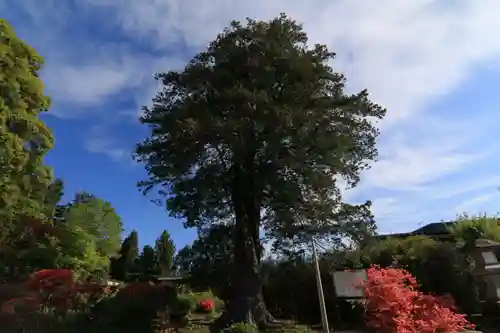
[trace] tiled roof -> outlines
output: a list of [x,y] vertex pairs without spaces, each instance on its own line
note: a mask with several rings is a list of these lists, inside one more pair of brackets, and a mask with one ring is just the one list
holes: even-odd
[[445,234],[450,233],[449,228],[451,226],[457,222],[438,222],[434,223],[431,223],[424,226],[411,232],[411,234],[419,234],[419,235],[423,234],[428,235]]
[[431,236],[436,235],[445,235],[450,234],[449,227],[453,225],[453,224],[457,222],[434,222],[436,223],[431,223],[423,226],[413,231],[405,233],[386,234],[377,236],[380,238],[395,237],[395,238],[400,237],[406,237],[414,235],[427,235]]

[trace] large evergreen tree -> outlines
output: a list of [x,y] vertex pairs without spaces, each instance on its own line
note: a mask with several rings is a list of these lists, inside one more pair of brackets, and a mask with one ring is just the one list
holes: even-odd
[[[385,110],[369,100],[367,90],[351,95],[344,92],[345,78],[329,67],[334,56],[324,45],[307,46],[307,35],[295,21],[282,15],[269,22],[248,20],[246,25],[234,21],[211,43],[206,51],[195,56],[181,72],[173,71],[156,75],[164,87],[154,99],[153,107],[145,109],[141,121],[151,129],[150,137],[138,145],[136,153],[139,161],[145,164],[150,179],[139,184],[145,192],[157,187],[161,195],[165,195],[167,208],[173,216],[186,219],[186,225],[191,227],[235,217],[234,268],[231,276],[232,294],[223,321],[242,322],[255,320],[264,326],[267,317],[261,311],[261,285],[258,273],[259,226],[277,235],[292,236],[297,226],[310,226],[317,230],[337,232],[353,222],[349,213],[368,208],[345,205],[342,200],[336,179],[342,176],[351,187],[357,184],[360,172],[377,156],[375,141],[378,134],[373,122],[384,117]],[[371,215],[367,213],[366,220],[370,223]]]
[[52,180],[52,170],[43,164],[43,157],[53,145],[53,137],[51,131],[40,119],[40,113],[48,110],[50,100],[44,93],[43,84],[39,76],[39,72],[43,64],[43,59],[29,46],[16,36],[14,31],[5,20],[0,19],[0,168],[0,210],[2,221],[2,234],[6,234],[10,228],[13,215],[27,215],[39,217],[43,216],[43,203],[47,188]]
[[124,239],[119,253],[119,257],[112,259],[111,266],[111,274],[113,278],[123,281],[127,281],[130,273],[135,273],[136,263],[139,257],[138,236],[138,232],[134,230]]
[[164,230],[160,236],[155,242],[155,251],[157,258],[160,273],[162,276],[166,276],[170,274],[173,267],[173,262],[176,249],[173,240],[168,232],[169,231]]
[[138,260],[138,268],[140,275],[141,280],[148,281],[152,279],[153,277],[158,275],[159,271],[158,259],[154,248],[149,245],[145,245],[143,248]]

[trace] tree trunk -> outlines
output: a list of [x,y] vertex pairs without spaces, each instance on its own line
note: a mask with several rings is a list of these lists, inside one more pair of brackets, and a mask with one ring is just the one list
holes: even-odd
[[258,255],[254,237],[255,219],[253,219],[252,212],[248,210],[249,205],[241,201],[234,201],[242,205],[234,204],[240,207],[236,209],[236,215],[243,216],[242,220],[237,218],[235,234],[234,261],[235,262],[232,274],[232,288],[227,311],[230,322],[241,322],[256,323],[254,319],[260,320],[262,318],[254,318],[253,307],[254,309],[260,290],[260,279],[258,269]]
[[231,291],[225,312],[214,326],[218,329],[232,324],[241,322],[255,324],[262,328],[268,328],[269,319],[274,319],[267,310],[263,297],[261,280],[259,274],[260,252],[260,241],[259,232],[261,207],[258,192],[254,183],[255,177],[251,174],[252,166],[236,170],[232,191],[232,200],[236,221],[234,237],[234,264],[231,279]]
[[[254,308],[253,307],[254,316],[259,317],[264,317],[265,322],[269,325],[277,322],[270,312],[268,311],[263,295],[262,284],[260,281],[260,288]],[[255,246],[256,246],[257,260],[259,267],[262,257],[262,253],[261,253],[263,249],[260,242],[260,233],[257,228],[257,232],[254,232],[253,238]]]
[[[227,307],[225,312],[215,324],[217,331],[234,323],[243,322],[257,325],[260,329],[267,329],[280,326],[268,311],[263,298],[261,282],[259,275],[257,261],[254,261],[254,264],[245,266],[245,262],[239,257],[235,264],[232,281],[230,298],[227,303]],[[247,254],[255,253],[255,250],[246,247]],[[251,259],[250,255],[243,259]]]

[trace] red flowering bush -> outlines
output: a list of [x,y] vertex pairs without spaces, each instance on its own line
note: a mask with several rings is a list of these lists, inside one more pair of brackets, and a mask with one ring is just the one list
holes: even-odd
[[465,315],[455,313],[452,299],[427,295],[418,290],[418,284],[415,278],[405,270],[392,268],[382,269],[378,267],[372,267],[367,270],[367,279],[359,284],[364,292],[366,300],[365,306],[368,326],[382,333],[455,333],[467,329],[474,329],[473,325],[466,320]]
[[198,305],[198,309],[202,312],[206,313],[210,313],[214,311],[214,304],[213,300],[209,299],[204,299],[200,301]]
[[44,269],[34,273],[30,276],[29,280],[24,283],[24,289],[21,297],[13,298],[2,304],[2,310],[8,312],[14,312],[16,308],[29,308],[33,310],[44,312],[51,311],[62,314],[66,313],[71,310],[77,310],[84,311],[88,310],[90,306],[109,292],[108,287],[97,283],[80,283],[76,281],[73,271],[65,269]]

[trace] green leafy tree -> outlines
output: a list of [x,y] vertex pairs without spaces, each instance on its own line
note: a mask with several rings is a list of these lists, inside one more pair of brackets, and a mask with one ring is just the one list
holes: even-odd
[[[232,294],[226,312],[220,321],[244,322],[254,321],[265,327],[266,317],[259,311],[261,290],[258,269],[258,251],[259,233],[261,225],[274,235],[292,236],[300,225],[338,234],[347,225],[360,222],[350,220],[352,212],[358,208],[343,204],[337,178],[343,177],[351,187],[359,182],[359,174],[376,155],[375,141],[378,133],[373,121],[383,118],[385,110],[369,100],[368,91],[350,95],[344,92],[346,79],[329,67],[334,56],[323,44],[308,48],[306,34],[298,23],[282,15],[268,22],[248,20],[246,25],[234,21],[210,44],[207,50],[194,57],[182,71],[173,71],[156,75],[163,85],[151,108],[145,108],[141,121],[151,129],[151,136],[137,146],[138,161],[145,164],[149,177],[139,185],[146,192],[156,187],[161,195],[165,195],[167,208],[174,217],[185,218],[187,227],[196,227],[234,217],[235,222],[234,245],[234,268],[231,278]],[[371,215],[363,219],[371,223]]]
[[482,238],[500,242],[500,220],[498,216],[476,215],[463,214],[457,217],[456,221],[449,229],[453,236],[456,242],[463,243],[473,242],[478,238]]
[[109,202],[103,200],[92,195],[83,192],[76,194],[75,199],[69,206],[65,212],[64,217],[64,223],[60,226],[65,228],[68,235],[65,240],[65,250],[72,265],[90,272],[106,272],[110,264],[110,259],[117,256],[120,249],[120,234],[122,230],[122,224],[121,219]]
[[124,240],[121,246],[118,258],[113,258],[111,262],[111,273],[112,277],[118,280],[124,281],[128,281],[129,274],[133,273],[137,273],[135,269],[136,267],[136,263],[139,257],[138,236],[137,231],[133,230]]
[[43,210],[43,202],[47,188],[52,180],[52,170],[43,164],[43,157],[53,146],[53,137],[51,131],[42,121],[39,116],[49,108],[50,100],[43,92],[43,84],[39,76],[39,72],[43,64],[43,59],[29,46],[16,36],[14,31],[5,20],[0,19],[0,81],[0,195],[1,231],[4,238],[12,227],[12,216],[16,214],[41,217]]
[[149,280],[155,276],[159,274],[159,268],[158,264],[157,255],[154,248],[149,245],[145,245],[142,250],[141,254],[138,261],[138,266],[140,274],[142,280]]
[[173,267],[173,262],[176,249],[174,242],[170,235],[165,229],[160,236],[155,242],[155,249],[157,257],[160,273],[161,275],[166,276],[170,274]]

